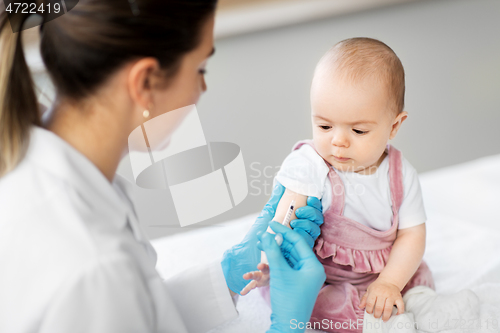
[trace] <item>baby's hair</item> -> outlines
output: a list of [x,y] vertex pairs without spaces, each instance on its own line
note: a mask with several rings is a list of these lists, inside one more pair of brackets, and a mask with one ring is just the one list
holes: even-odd
[[404,107],[405,81],[405,76],[404,69],[400,60],[393,50],[383,42],[370,38],[360,37],[343,40],[334,45],[321,59],[318,65],[327,65],[329,68],[334,69],[344,78],[352,82],[358,82],[367,77],[374,77],[387,85],[389,95],[395,100],[395,113],[398,114],[402,112]]

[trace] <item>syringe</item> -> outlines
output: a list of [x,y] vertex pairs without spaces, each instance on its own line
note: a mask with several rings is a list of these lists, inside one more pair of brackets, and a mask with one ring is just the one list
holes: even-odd
[[285,217],[282,223],[282,225],[289,227],[290,227],[289,223],[290,223],[291,216],[292,216],[295,204],[295,200],[292,200],[289,207]]
[[[295,200],[292,200],[285,216],[282,222],[282,225],[286,226],[290,228],[291,228],[289,224],[291,219],[291,217],[294,211],[295,204]],[[279,233],[275,238],[280,247],[283,241],[283,237]],[[264,251],[262,251],[261,254],[261,262],[263,262],[267,263],[268,261]],[[267,232],[274,234],[275,232],[269,227],[268,226]]]

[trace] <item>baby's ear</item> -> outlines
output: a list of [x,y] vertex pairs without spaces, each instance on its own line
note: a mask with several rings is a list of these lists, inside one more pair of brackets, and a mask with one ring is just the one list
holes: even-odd
[[403,111],[397,115],[394,120],[393,123],[390,135],[390,139],[393,139],[396,135],[400,128],[404,120],[408,117],[408,113],[405,111]]

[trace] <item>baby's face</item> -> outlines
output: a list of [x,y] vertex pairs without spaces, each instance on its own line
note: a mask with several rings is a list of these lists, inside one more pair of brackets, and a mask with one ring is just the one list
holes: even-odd
[[406,117],[406,111],[396,116],[392,108],[394,103],[388,96],[386,89],[380,81],[369,78],[357,83],[351,83],[337,78],[330,73],[316,73],[311,89],[311,101],[314,144],[320,155],[328,162],[338,170],[357,172],[364,174],[374,173],[383,159],[384,151],[389,139],[394,137],[401,123]]

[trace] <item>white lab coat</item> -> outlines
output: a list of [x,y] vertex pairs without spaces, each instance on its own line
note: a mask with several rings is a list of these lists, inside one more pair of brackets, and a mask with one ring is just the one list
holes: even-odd
[[0,179],[0,332],[12,333],[29,332],[51,333],[84,332],[98,333],[155,332],[204,332],[236,317],[237,313],[226,284],[219,262],[187,271],[180,275],[164,281],[155,270],[156,253],[140,228],[127,188],[129,184],[117,175],[112,185],[88,159],[55,134],[39,127],[32,127],[30,145],[25,158],[15,170]]

